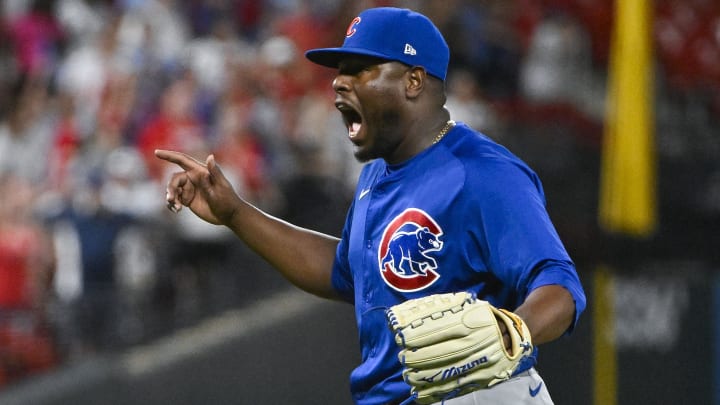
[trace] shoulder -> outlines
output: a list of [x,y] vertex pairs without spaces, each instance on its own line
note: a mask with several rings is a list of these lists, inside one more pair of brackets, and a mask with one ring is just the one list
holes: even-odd
[[464,167],[469,184],[476,187],[505,189],[515,186],[530,186],[538,190],[542,189],[539,178],[533,169],[507,148],[480,132],[460,122],[448,135],[447,140],[444,144],[449,158],[455,160]]
[[448,134],[447,139],[446,147],[455,157],[477,163],[484,164],[511,163],[525,166],[524,162],[507,148],[481,132],[472,128],[461,122],[459,122],[452,131]]

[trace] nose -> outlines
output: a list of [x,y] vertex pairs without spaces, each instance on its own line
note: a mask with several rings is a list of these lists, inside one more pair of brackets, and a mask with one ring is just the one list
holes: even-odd
[[332,87],[335,92],[338,93],[345,91],[349,91],[350,87],[349,79],[348,75],[338,74],[335,78],[332,83]]

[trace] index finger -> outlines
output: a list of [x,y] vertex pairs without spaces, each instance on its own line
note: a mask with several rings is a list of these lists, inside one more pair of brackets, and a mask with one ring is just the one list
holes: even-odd
[[176,164],[186,171],[199,168],[204,168],[205,164],[190,156],[184,153],[175,151],[156,149],[154,153],[157,158]]

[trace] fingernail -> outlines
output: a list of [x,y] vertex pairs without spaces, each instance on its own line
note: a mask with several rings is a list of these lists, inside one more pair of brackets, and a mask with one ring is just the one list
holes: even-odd
[[166,205],[168,209],[174,213],[175,213],[179,212],[180,208],[177,205],[170,201],[168,201],[167,205]]

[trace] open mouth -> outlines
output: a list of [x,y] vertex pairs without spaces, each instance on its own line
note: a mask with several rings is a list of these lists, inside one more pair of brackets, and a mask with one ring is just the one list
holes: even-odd
[[362,117],[354,108],[347,104],[343,103],[337,103],[336,106],[340,112],[342,116],[343,120],[345,124],[348,129],[348,135],[351,139],[357,137],[362,127]]

